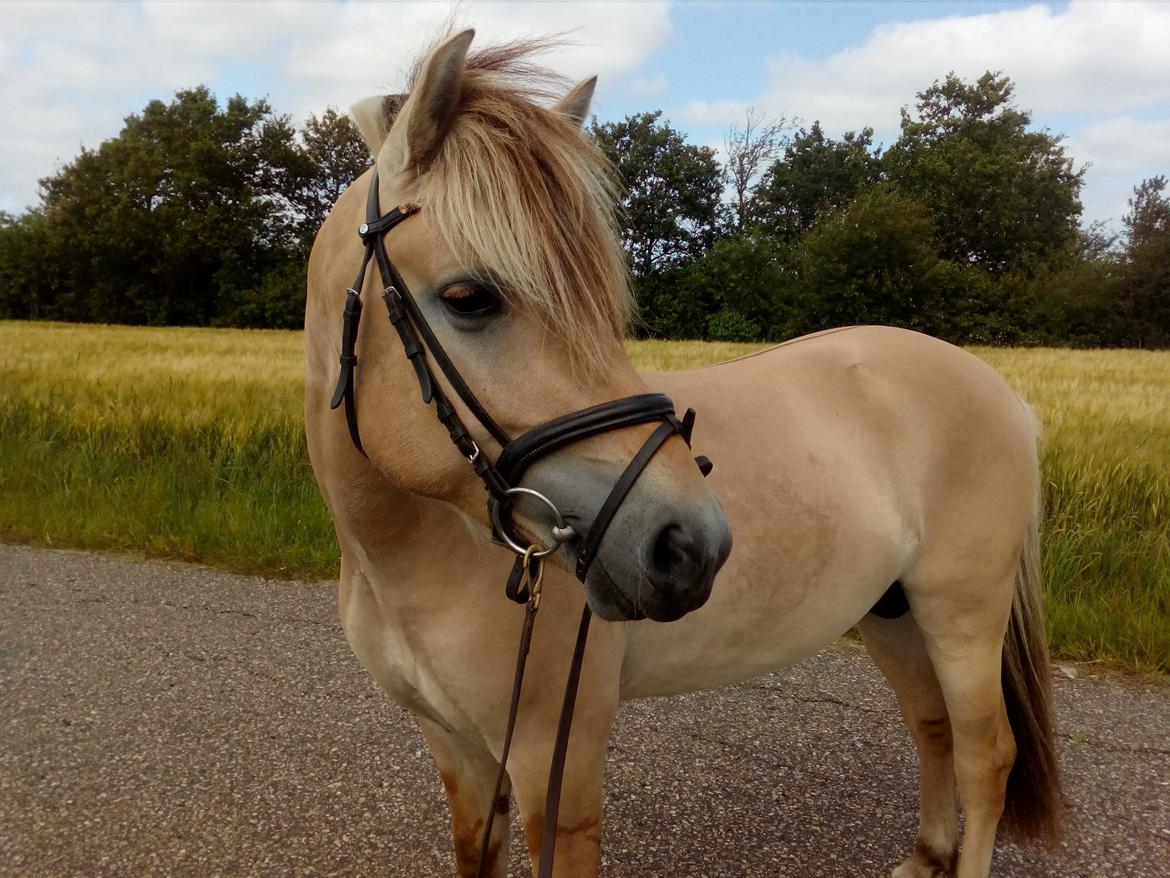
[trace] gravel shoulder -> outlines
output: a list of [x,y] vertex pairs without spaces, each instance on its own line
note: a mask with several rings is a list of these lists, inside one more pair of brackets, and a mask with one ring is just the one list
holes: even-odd
[[[114,558],[87,553],[0,545],[0,875],[451,875],[446,805],[436,771],[409,714],[380,694],[347,648],[337,618],[331,586],[236,576],[193,565]],[[607,776],[604,873],[609,876],[883,876],[913,845],[916,799],[915,758],[889,689],[858,646],[835,645],[796,667],[725,690],[624,704],[612,741]],[[1123,679],[1058,676],[1055,682],[1071,829],[1056,852],[1000,844],[995,874],[1003,876],[1166,878],[1170,869],[1170,688]],[[516,849],[513,874],[529,874]]]

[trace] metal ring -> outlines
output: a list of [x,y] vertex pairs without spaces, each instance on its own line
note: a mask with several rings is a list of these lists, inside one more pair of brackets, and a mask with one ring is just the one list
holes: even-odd
[[[497,533],[506,545],[515,553],[522,556],[528,554],[533,545],[523,546],[516,542],[504,527],[500,519],[501,503],[493,503],[492,508],[492,517]],[[555,526],[563,531],[566,526],[563,518],[558,508],[549,498],[539,492],[529,488],[519,487],[513,487],[506,490],[506,495],[524,495],[533,497],[540,501],[553,513]],[[529,557],[542,558],[552,554],[560,548],[561,540],[554,538],[551,546],[532,551]]]

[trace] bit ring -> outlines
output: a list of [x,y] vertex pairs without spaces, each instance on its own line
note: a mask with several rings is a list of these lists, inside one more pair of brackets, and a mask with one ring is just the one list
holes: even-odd
[[502,503],[494,503],[491,510],[492,520],[498,535],[507,547],[518,555],[533,558],[543,558],[557,551],[562,543],[571,539],[577,535],[571,526],[566,524],[557,506],[545,495],[532,489],[523,487],[513,487],[506,490],[506,496],[520,495],[533,497],[545,505],[553,513],[554,523],[552,530],[553,537],[551,546],[535,549],[536,543],[529,546],[522,546],[517,542],[503,525],[501,518]]

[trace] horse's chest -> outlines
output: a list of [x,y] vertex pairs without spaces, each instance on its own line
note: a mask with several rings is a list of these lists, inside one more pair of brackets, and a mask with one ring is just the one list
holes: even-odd
[[392,606],[385,606],[379,603],[366,583],[352,583],[342,600],[342,623],[351,649],[377,682],[393,700],[415,713],[424,715],[444,725],[442,705],[445,700],[434,675],[428,667],[425,652],[418,649],[411,629],[410,614]]

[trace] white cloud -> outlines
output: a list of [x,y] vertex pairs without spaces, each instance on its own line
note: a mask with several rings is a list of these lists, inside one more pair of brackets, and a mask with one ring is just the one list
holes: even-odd
[[[371,3],[292,3],[6,4],[0,46],[0,119],[0,209],[19,211],[35,200],[36,181],[76,155],[81,144],[93,147],[119,131],[124,115],[140,110],[148,98],[169,98],[177,89],[205,82],[241,82],[240,89],[251,96],[270,95],[275,109],[301,117],[330,105],[344,107],[367,95],[401,88],[414,55],[436,34],[454,7],[446,3],[376,4]],[[564,32],[568,42],[543,60],[572,79],[600,73],[603,94],[607,81],[633,74],[672,34],[667,4],[471,3],[457,7],[459,19],[477,27],[477,44]]]
[[1105,118],[1087,125],[1070,138],[1067,145],[1070,153],[1089,165],[1083,199],[1086,219],[1108,221],[1116,231],[1120,227],[1120,220],[1128,211],[1128,201],[1135,185],[1145,178],[1170,173],[1170,118],[1142,120],[1127,115]]
[[750,104],[746,101],[736,100],[722,100],[714,102],[700,101],[690,101],[677,111],[670,114],[671,118],[686,123],[698,125],[712,125],[727,126],[741,123]]
[[1111,117],[1148,108],[1165,108],[1170,98],[1170,4],[1076,2],[1058,9],[1040,5],[990,13],[890,23],[877,26],[863,42],[818,59],[795,53],[776,54],[766,62],[766,85],[755,95],[736,94],[733,99],[690,102],[674,113],[680,120],[696,124],[726,126],[741,121],[746,104],[808,123],[818,119],[832,136],[867,125],[875,127],[877,141],[890,144],[898,137],[901,106],[913,107],[916,93],[951,70],[970,81],[988,70],[1001,70],[1014,80],[1018,105],[1032,111],[1034,124],[1069,134],[1068,151],[1079,163],[1091,162],[1084,193],[1086,219],[1116,219],[1124,212],[1125,194],[1135,181],[1158,167],[1170,172],[1167,123],[1139,123],[1129,116],[1107,119],[1076,131],[1060,126],[1070,115]]
[[659,71],[655,76],[649,76],[637,77],[629,80],[624,90],[629,96],[643,98],[660,96],[668,92],[670,85],[667,76]]
[[870,123],[887,139],[897,135],[900,106],[913,104],[915,93],[950,70],[972,80],[987,70],[1002,70],[1016,82],[1019,104],[1034,111],[1038,118],[1064,113],[1119,112],[1170,102],[1170,5],[1157,3],[1115,3],[1075,2],[1060,10],[1037,6],[992,13],[878,25],[865,42],[817,60],[794,54],[776,56],[767,62],[768,83],[757,102],[775,112],[821,120],[829,131],[842,131]]

